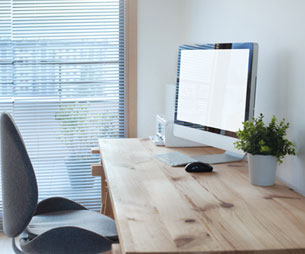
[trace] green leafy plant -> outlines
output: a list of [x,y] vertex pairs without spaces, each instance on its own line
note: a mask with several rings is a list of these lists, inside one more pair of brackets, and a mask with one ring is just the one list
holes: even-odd
[[61,136],[69,151],[71,156],[76,156],[80,157],[84,156],[85,150],[87,154],[90,154],[90,149],[86,146],[85,139],[89,136],[89,132],[88,128],[87,121],[89,114],[88,106],[86,102],[74,102],[76,103],[65,104],[61,105],[59,109],[56,113],[55,118],[60,123],[61,131],[63,135]]
[[89,102],[75,102],[67,103],[63,103],[55,114],[55,118],[59,125],[59,132],[58,138],[62,140],[70,154],[71,157],[91,157],[91,148],[97,146],[97,139],[101,137],[117,137],[119,134],[115,123],[118,122],[118,116],[114,115],[113,112],[104,111]]
[[65,163],[72,188],[82,188],[75,176],[79,176],[80,172],[86,181],[87,184],[83,185],[89,187],[88,183],[94,184],[94,178],[91,177],[90,165],[92,160],[91,148],[97,146],[97,139],[100,137],[107,137],[118,136],[117,129],[115,126],[118,117],[111,112],[106,111],[102,111],[101,107],[94,107],[93,102],[78,101],[62,103],[55,114],[55,119],[58,123],[58,137],[66,147],[67,151],[65,158]]
[[272,155],[276,157],[279,163],[281,163],[285,155],[295,155],[295,147],[293,143],[286,138],[286,131],[289,127],[289,123],[286,122],[284,118],[278,125],[276,122],[277,120],[275,116],[273,116],[271,121],[267,127],[263,121],[263,113],[258,118],[254,118],[250,121],[243,122],[243,129],[241,129],[236,133],[239,140],[236,142],[234,144],[236,148],[245,152],[254,155]]

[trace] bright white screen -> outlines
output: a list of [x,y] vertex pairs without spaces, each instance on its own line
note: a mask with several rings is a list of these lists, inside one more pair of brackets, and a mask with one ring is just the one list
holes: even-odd
[[189,122],[220,129],[235,132],[242,127],[242,123],[245,119],[245,111],[247,87],[249,53],[249,49],[233,49],[231,50],[182,50],[181,54],[180,69],[179,94],[177,116],[177,120]]

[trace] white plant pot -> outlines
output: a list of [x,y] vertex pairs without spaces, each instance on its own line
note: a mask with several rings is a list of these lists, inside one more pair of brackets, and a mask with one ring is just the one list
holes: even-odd
[[248,161],[249,175],[251,184],[261,186],[270,186],[274,184],[275,180],[277,164],[277,160],[275,156],[267,155],[256,155],[248,154]]

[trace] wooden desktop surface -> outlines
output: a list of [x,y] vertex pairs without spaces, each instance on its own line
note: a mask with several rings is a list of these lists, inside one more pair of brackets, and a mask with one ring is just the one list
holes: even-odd
[[107,180],[112,205],[119,235],[121,252],[129,254],[144,253],[233,253],[251,254],[256,253],[305,253],[305,198],[278,181],[273,187],[260,187],[251,185],[248,180],[247,161],[214,165],[214,173],[186,173],[183,167],[171,167],[151,157],[155,154],[178,150],[191,155],[222,152],[213,148],[174,148],[156,147],[149,139],[108,139],[99,140],[99,144],[103,167]]

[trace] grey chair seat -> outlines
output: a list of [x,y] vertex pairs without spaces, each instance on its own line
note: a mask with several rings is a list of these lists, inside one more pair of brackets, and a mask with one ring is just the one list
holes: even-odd
[[63,211],[52,212],[36,215],[34,216],[30,222],[26,230],[30,239],[32,239],[50,230],[61,227],[67,227],[65,226],[80,228],[93,232],[106,238],[114,242],[118,240],[116,227],[114,221],[110,218],[98,213],[92,211],[86,210],[65,210]]

